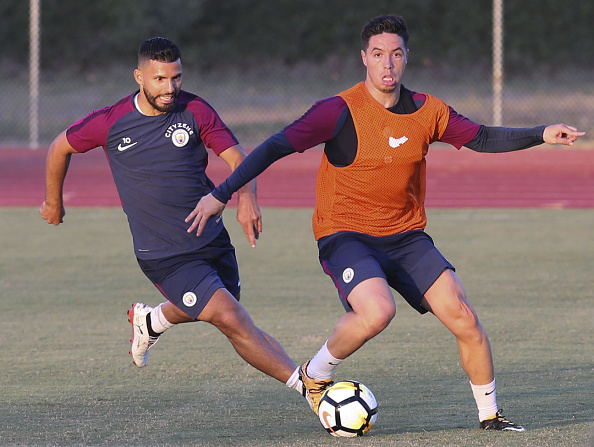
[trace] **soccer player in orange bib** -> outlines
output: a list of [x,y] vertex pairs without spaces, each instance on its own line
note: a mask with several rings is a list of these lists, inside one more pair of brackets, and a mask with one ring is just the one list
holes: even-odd
[[564,124],[526,128],[488,127],[472,122],[435,97],[407,89],[401,83],[408,57],[408,32],[404,19],[399,16],[387,15],[374,18],[365,25],[361,34],[362,60],[367,69],[366,80],[335,96],[319,101],[302,117],[265,141],[250,154],[226,181],[202,199],[186,220],[190,224],[187,231],[200,233],[208,220],[221,214],[231,195],[281,157],[324,144],[324,152],[318,174],[313,226],[323,270],[332,278],[346,312],[337,323],[332,334],[316,355],[299,369],[311,407],[316,413],[322,393],[332,384],[333,371],[341,362],[388,326],[396,311],[392,288],[420,313],[432,312],[456,337],[462,367],[468,375],[479,413],[480,429],[524,431],[523,427],[504,418],[497,405],[493,360],[489,340],[452,265],[442,256],[425,230],[425,159],[430,143],[439,141],[481,152],[506,152],[523,149],[543,143],[572,145],[576,139],[586,133]]

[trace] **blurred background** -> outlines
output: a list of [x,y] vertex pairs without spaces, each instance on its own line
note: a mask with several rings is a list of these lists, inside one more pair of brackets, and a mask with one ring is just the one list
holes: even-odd
[[[385,13],[402,14],[408,22],[410,55],[404,86],[440,97],[460,113],[477,122],[489,125],[528,126],[565,122],[588,132],[591,144],[594,132],[594,2],[579,0],[477,0],[473,1],[415,0],[388,1],[378,0],[111,0],[86,2],[75,0],[0,0],[0,147],[46,147],[59,132],[94,109],[104,107],[137,90],[132,76],[138,47],[145,39],[159,35],[175,41],[181,49],[184,68],[184,89],[202,96],[216,109],[247,150],[302,115],[316,100],[336,94],[365,78],[360,56],[359,30],[370,17]],[[500,91],[493,81],[501,80]],[[39,28],[30,25],[38,20]]]

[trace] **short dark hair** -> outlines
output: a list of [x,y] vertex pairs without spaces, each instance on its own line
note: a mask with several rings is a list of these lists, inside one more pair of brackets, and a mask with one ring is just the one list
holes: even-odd
[[408,42],[409,36],[406,23],[403,17],[398,15],[381,15],[373,18],[365,24],[361,32],[361,42],[362,48],[365,52],[368,47],[370,38],[375,35],[386,33],[398,34],[403,40],[406,47],[408,47]]
[[153,38],[146,40],[140,47],[138,51],[138,64],[152,60],[169,63],[175,62],[181,58],[181,52],[175,43],[163,37],[153,37]]

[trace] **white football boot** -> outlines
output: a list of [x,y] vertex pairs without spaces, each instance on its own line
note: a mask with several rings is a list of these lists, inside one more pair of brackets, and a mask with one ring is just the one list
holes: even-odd
[[148,359],[149,349],[158,341],[159,337],[154,337],[149,335],[146,315],[154,308],[142,303],[135,303],[127,313],[133,330],[131,342],[131,348],[129,352],[132,356],[134,364],[138,367],[144,367],[146,364]]

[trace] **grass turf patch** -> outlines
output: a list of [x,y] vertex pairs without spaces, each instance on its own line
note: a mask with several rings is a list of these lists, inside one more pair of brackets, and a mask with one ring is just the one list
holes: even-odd
[[[592,439],[592,305],[594,241],[591,236],[594,210],[430,210],[428,231],[441,251],[456,267],[470,298],[491,338],[495,360],[499,403],[509,418],[527,427],[527,433],[490,433],[478,430],[475,406],[466,376],[460,368],[454,338],[433,316],[419,316],[397,296],[397,316],[389,327],[340,366],[335,379],[358,379],[370,387],[381,404],[377,424],[363,439],[337,440],[327,435],[301,396],[243,363],[223,336],[207,324],[184,325],[169,331],[152,351],[147,368],[137,369],[128,355],[130,332],[126,311],[135,300],[155,305],[163,299],[137,267],[125,218],[118,209],[70,208],[62,226],[48,226],[32,208],[1,208],[0,213],[0,317],[3,335],[0,368],[0,445],[188,445],[297,446],[354,445],[377,446],[586,446]],[[327,338],[342,310],[331,282],[320,269],[310,224],[310,209],[263,209],[265,229],[256,249],[250,249],[230,208],[224,216],[237,250],[242,278],[242,301],[257,325],[277,338],[298,364],[312,356]]]

